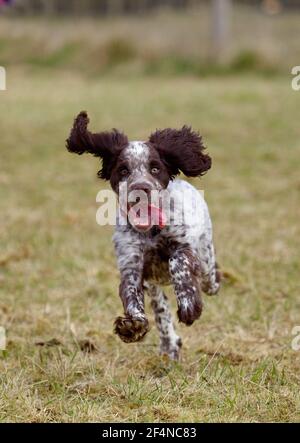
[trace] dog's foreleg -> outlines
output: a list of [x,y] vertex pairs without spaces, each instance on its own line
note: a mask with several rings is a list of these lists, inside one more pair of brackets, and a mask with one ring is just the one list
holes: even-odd
[[148,331],[149,327],[148,321],[145,315],[144,304],[144,295],[142,281],[143,259],[143,253],[139,244],[135,245],[131,238],[131,243],[126,244],[123,237],[121,244],[115,243],[118,260],[119,268],[121,275],[121,281],[119,289],[119,294],[123,304],[124,312],[124,317],[118,317],[115,322],[115,331],[124,342],[135,342],[141,340]]
[[194,321],[200,317],[202,310],[202,303],[199,285],[199,278],[197,275],[195,261],[192,252],[188,249],[180,249],[175,251],[169,260],[169,270],[172,282],[174,287],[177,300],[178,310],[177,312],[179,320],[187,325],[191,325]]

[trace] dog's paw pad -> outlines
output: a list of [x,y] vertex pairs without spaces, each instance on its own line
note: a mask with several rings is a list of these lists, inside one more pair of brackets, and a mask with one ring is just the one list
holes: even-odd
[[145,318],[121,317],[117,317],[116,321],[115,319],[114,331],[123,341],[127,343],[136,342],[142,340],[143,338],[149,330],[149,324],[147,319]]

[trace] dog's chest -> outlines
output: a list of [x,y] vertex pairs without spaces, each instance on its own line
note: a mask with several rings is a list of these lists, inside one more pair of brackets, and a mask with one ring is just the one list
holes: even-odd
[[175,247],[175,244],[173,245],[170,239],[162,236],[159,234],[148,239],[145,245],[144,256],[144,263],[143,276],[145,280],[155,283],[159,284],[164,285],[170,284],[169,263],[169,259],[172,251]]

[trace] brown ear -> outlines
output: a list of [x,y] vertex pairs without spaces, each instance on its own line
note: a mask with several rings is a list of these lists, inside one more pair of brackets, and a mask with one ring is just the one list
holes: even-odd
[[89,153],[102,159],[103,166],[101,170],[98,174],[102,179],[110,179],[110,173],[111,165],[116,157],[128,143],[128,139],[127,136],[115,129],[110,132],[90,133],[87,128],[89,121],[88,114],[83,110],[75,119],[69,137],[66,142],[66,146],[69,152],[76,153],[80,155],[84,153]]
[[181,170],[186,176],[191,177],[202,176],[211,166],[211,160],[210,156],[204,153],[205,148],[202,142],[202,137],[197,133],[192,131],[191,127],[183,126],[183,128],[179,130],[169,128],[162,130],[158,130],[150,136],[149,141],[157,150],[162,158],[166,163],[171,175],[176,176]]

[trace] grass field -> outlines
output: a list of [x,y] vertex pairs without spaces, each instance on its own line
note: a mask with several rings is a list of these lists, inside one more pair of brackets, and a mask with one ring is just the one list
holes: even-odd
[[[71,71],[35,71],[14,68],[8,72],[8,91],[0,93],[1,171],[0,324],[7,330],[7,348],[0,356],[0,421],[275,421],[300,421],[299,371],[300,353],[291,349],[292,328],[299,323],[299,252],[300,248],[299,201],[299,94],[291,90],[289,76],[269,79],[252,76],[198,79],[194,78],[87,78]],[[190,328],[177,325],[184,342],[182,361],[172,365],[156,356],[158,341],[149,305],[147,309],[153,327],[143,344],[124,345],[112,332],[113,319],[122,312],[118,294],[118,278],[111,241],[111,229],[98,226],[95,221],[97,192],[103,184],[96,179],[97,159],[72,156],[65,151],[64,145],[73,117],[81,109],[89,110],[94,130],[116,126],[125,130],[131,139],[144,139],[155,127],[178,126],[188,122],[201,131],[214,161],[213,168],[203,180],[192,180],[195,185],[204,189],[214,223],[218,260],[228,277],[218,298],[205,298],[205,309],[201,319]]]

